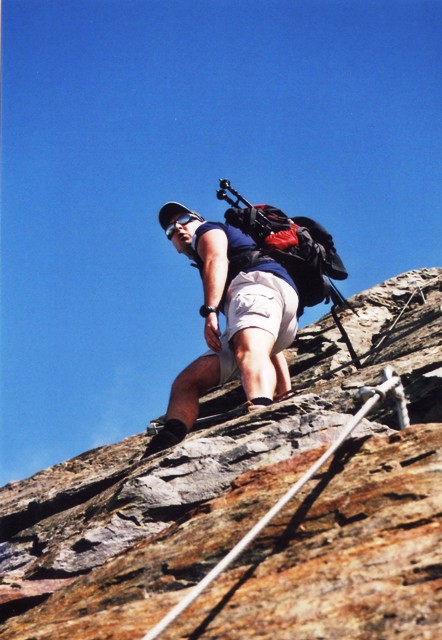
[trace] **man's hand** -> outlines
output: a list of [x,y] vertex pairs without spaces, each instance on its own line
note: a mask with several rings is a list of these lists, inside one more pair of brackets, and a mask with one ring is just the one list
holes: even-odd
[[205,320],[204,336],[207,344],[209,348],[216,353],[220,352],[222,348],[220,338],[221,332],[219,328],[219,324],[218,317],[216,313],[210,313]]

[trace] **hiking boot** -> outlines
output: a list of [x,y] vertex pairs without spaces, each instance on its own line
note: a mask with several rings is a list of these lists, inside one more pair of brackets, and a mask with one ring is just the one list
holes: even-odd
[[163,429],[163,430],[152,438],[149,443],[141,459],[143,460],[163,450],[167,449],[176,445],[183,440],[174,434],[167,430]]

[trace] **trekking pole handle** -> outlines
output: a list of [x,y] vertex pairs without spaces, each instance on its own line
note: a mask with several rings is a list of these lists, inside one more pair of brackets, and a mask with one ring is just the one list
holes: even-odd
[[217,190],[216,195],[218,200],[224,200],[226,201],[234,207],[238,207],[238,202],[234,201],[233,199],[229,197],[225,190],[221,189]]
[[[233,206],[238,207],[240,202],[248,208],[254,206],[248,201],[236,190],[232,187],[230,181],[227,179],[219,179],[220,188],[217,192],[217,198],[226,200],[228,202]],[[235,201],[232,200],[227,193],[228,190],[237,200]]]

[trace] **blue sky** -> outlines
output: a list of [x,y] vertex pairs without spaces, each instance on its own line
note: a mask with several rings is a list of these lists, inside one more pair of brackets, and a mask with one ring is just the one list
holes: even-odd
[[[169,199],[181,201],[212,219],[222,219],[225,206],[214,197],[219,178],[227,177],[250,201],[274,203],[288,213],[314,217],[331,230],[351,277],[338,286],[347,297],[409,269],[441,265],[441,50],[442,2],[436,0],[28,0],[2,0],[2,403],[0,484],[19,479],[99,445],[108,444],[144,430],[149,421],[165,411],[170,383],[181,368],[205,349],[198,309],[202,301],[199,277],[183,257],[175,254],[156,222],[158,208]],[[325,308],[317,307],[303,317],[303,325],[320,317]]]

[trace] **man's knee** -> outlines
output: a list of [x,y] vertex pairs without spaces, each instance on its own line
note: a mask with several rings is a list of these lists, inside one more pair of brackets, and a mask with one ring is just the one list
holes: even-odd
[[233,337],[232,344],[237,361],[240,361],[245,358],[264,355],[270,358],[271,353],[275,342],[274,336],[266,330],[256,327],[249,327],[237,332]]
[[186,367],[176,378],[172,385],[172,392],[182,391],[183,392],[196,392],[201,395],[219,383],[219,364],[217,356],[202,356]]

